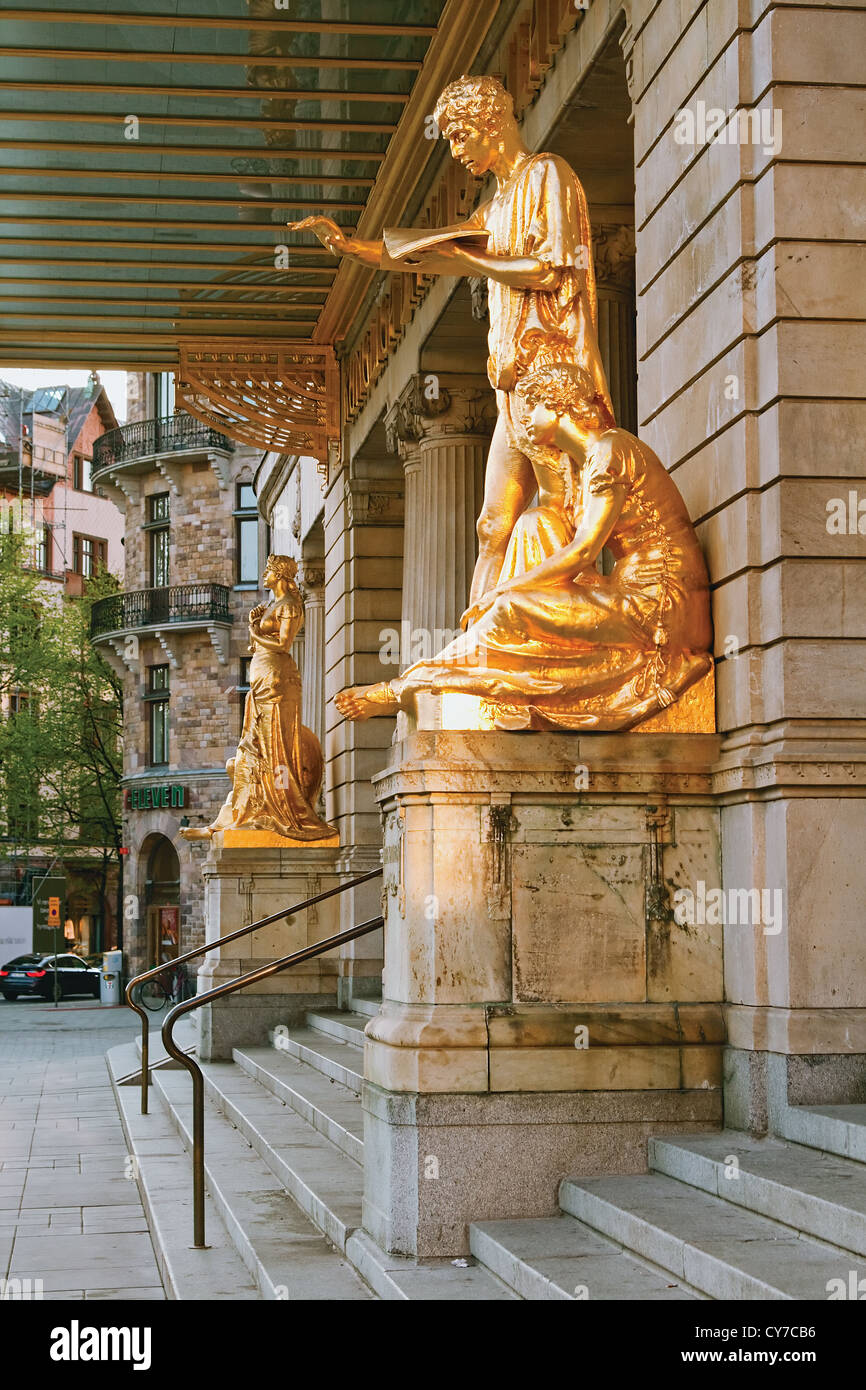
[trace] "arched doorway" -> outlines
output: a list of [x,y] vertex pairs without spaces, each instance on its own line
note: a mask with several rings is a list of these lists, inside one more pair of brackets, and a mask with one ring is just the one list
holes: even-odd
[[146,846],[146,874],[144,888],[144,901],[146,929],[147,968],[174,960],[179,952],[180,914],[179,898],[180,880],[180,866],[176,850],[171,840],[160,834],[153,834]]

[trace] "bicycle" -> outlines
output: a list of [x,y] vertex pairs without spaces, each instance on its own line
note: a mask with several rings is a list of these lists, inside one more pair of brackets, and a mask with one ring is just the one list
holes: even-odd
[[160,1011],[164,1006],[175,1004],[189,997],[191,992],[186,972],[182,966],[167,966],[160,974],[145,982],[139,989],[138,998],[140,1003],[150,1011]]

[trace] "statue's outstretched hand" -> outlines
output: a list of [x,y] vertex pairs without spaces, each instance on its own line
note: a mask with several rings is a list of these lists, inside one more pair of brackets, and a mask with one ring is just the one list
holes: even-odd
[[500,589],[492,589],[465,610],[460,619],[460,627],[465,631],[482,617],[494,603],[500,594]]
[[336,255],[343,254],[349,249],[349,243],[343,231],[335,221],[325,216],[316,215],[294,222],[287,223],[287,229],[297,231],[303,230],[312,232],[329,251]]

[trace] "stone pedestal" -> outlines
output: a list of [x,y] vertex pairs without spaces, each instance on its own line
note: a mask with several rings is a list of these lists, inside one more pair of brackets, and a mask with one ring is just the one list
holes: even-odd
[[[239,838],[239,831],[216,834],[203,867],[206,941],[215,940],[236,929],[338,885],[341,880],[337,867],[339,845],[294,847],[227,845],[224,839]],[[291,968],[201,1009],[200,1053],[205,1060],[230,1059],[233,1046],[264,1044],[275,1024],[299,1022],[310,1007],[332,1007],[336,1004],[339,960],[334,952]],[[197,977],[199,993],[340,931],[340,897],[336,896],[288,918],[276,922],[207,955]]]
[[567,1174],[645,1171],[647,1135],[718,1127],[721,1120],[721,1054],[724,1041],[722,924],[676,921],[677,889],[705,895],[720,886],[719,813],[711,796],[710,771],[720,748],[716,735],[511,733],[413,731],[394,748],[391,766],[374,781],[385,823],[386,952],[382,1011],[367,1027],[365,1059],[365,1227],[388,1250],[428,1256],[465,1254],[469,1221],[555,1213],[559,1181]]

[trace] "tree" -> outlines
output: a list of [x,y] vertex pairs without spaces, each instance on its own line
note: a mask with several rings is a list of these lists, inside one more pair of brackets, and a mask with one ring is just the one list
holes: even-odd
[[101,900],[105,894],[111,863],[119,858],[122,834],[119,782],[122,771],[122,682],[90,640],[90,613],[94,601],[117,589],[117,581],[104,571],[88,582],[84,597],[59,596],[28,567],[29,541],[25,534],[16,533],[0,536],[0,693],[6,717],[0,721],[0,783],[3,793],[6,842],[13,855],[36,848],[50,858],[83,857],[98,866]]

